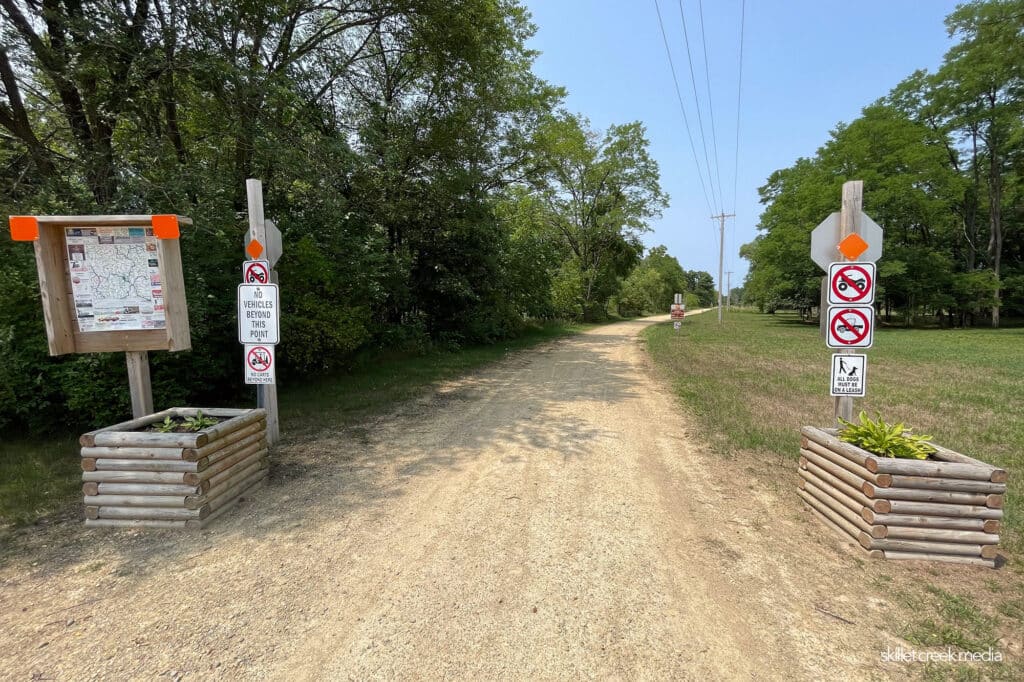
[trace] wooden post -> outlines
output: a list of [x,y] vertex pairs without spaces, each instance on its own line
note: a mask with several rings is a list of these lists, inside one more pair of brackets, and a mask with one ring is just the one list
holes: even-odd
[[[851,234],[861,234],[860,218],[863,204],[863,181],[848,181],[843,184],[840,223],[840,241]],[[848,396],[835,397],[835,417],[851,421],[853,417],[853,398]],[[852,349],[841,349],[840,354],[853,354]],[[847,260],[841,253],[838,259]]]
[[819,302],[819,329],[822,341],[827,341],[828,337],[828,331],[827,327],[828,323],[827,313],[828,309],[828,292],[829,282],[827,276],[823,276],[821,280]]
[[[246,179],[249,225],[252,238],[256,239],[266,248],[268,241],[266,233],[263,199],[262,182],[258,179]],[[267,440],[273,446],[279,439],[278,401],[276,383],[266,385],[257,385],[257,407],[266,409],[267,415]],[[276,271],[271,271],[271,281],[277,283]]]
[[150,414],[154,412],[150,371],[147,351],[127,351],[126,357],[133,417],[137,419]]

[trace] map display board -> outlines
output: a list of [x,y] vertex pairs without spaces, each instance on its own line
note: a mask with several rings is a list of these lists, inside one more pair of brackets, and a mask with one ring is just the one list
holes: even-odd
[[165,307],[157,239],[151,227],[66,227],[65,234],[68,265],[77,323],[80,332],[118,331],[164,329],[166,325]]

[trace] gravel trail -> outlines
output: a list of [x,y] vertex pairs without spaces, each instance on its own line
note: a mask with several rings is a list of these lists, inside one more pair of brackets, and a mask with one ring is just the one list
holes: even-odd
[[900,644],[881,630],[895,606],[863,589],[871,574],[840,543],[818,531],[797,502],[793,462],[778,484],[754,468],[709,453],[693,438],[691,423],[648,364],[637,332],[660,317],[605,326],[520,353],[437,389],[358,429],[328,430],[313,437],[288,436],[276,451],[272,483],[210,529],[194,533],[83,530],[75,522],[42,534],[29,565],[15,561],[0,570],[0,677],[52,679],[484,679],[644,678],[667,679],[901,679],[906,670],[879,661],[879,651]]

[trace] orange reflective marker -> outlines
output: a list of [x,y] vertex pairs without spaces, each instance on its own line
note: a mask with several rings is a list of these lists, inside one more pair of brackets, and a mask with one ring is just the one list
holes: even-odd
[[151,219],[151,223],[153,227],[154,235],[159,239],[177,239],[180,235],[179,225],[176,215],[153,215]]
[[264,249],[263,245],[256,239],[252,239],[247,246],[246,249],[247,254],[253,259],[258,259],[261,254],[263,253]]
[[9,216],[9,224],[12,240],[17,241],[36,241],[39,237],[38,219],[34,216]]
[[854,233],[849,235],[838,243],[838,250],[849,260],[854,261],[869,248],[868,243],[862,238],[858,234]]

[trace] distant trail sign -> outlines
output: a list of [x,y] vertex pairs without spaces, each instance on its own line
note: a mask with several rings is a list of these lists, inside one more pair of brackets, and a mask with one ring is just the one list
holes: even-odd
[[873,338],[874,310],[872,306],[831,306],[828,310],[828,327],[827,346],[834,348],[867,348],[872,346]]
[[854,262],[850,263],[836,262],[829,265],[829,276],[828,301],[829,305],[854,303],[859,304],[870,304],[874,302],[875,267],[874,263],[866,262]]

